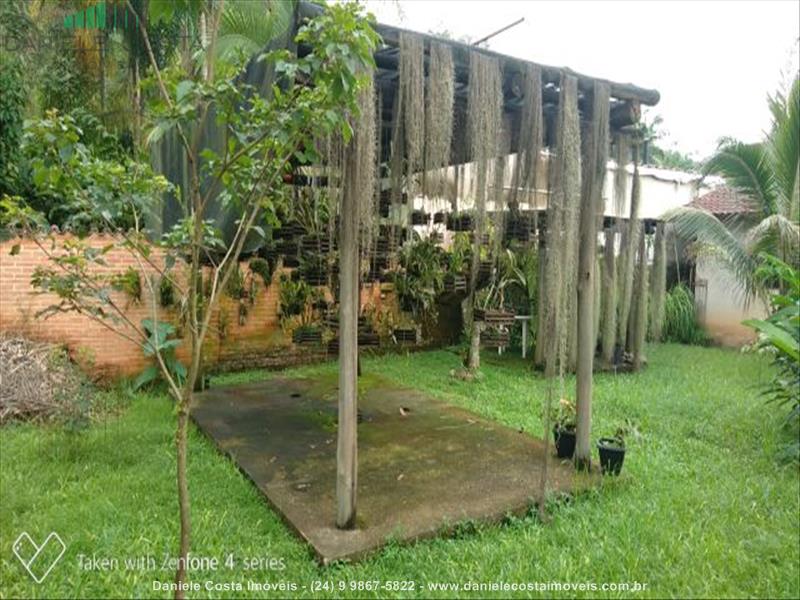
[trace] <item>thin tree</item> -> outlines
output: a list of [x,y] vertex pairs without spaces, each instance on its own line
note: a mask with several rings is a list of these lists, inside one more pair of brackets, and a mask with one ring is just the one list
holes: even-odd
[[[236,78],[249,66],[245,59],[233,63],[220,57],[215,49],[226,4],[222,1],[208,4],[179,2],[175,6],[199,6],[203,13],[202,51],[190,62],[184,61],[163,71],[158,64],[144,23],[137,18],[157,96],[147,99],[146,114],[152,124],[149,141],[174,130],[188,166],[188,183],[178,196],[185,218],[162,240],[149,240],[139,214],[133,231],[119,234],[112,243],[99,251],[82,242],[66,240],[59,251],[41,243],[53,265],[39,272],[34,285],[59,297],[54,310],[80,312],[152,354],[177,408],[176,455],[180,534],[174,596],[183,598],[186,587],[186,564],[191,538],[187,437],[192,396],[200,371],[204,343],[220,296],[235,272],[247,238],[253,234],[263,235],[262,224],[276,221],[276,210],[287,195],[283,179],[296,162],[318,163],[314,142],[319,136],[336,131],[348,142],[353,134],[349,116],[358,113],[357,96],[367,81],[363,70],[374,68],[373,52],[378,38],[357,4],[332,5],[300,27],[294,40],[311,51],[301,58],[284,49],[263,54],[253,60],[265,61],[274,72],[274,83],[266,97]],[[131,253],[149,292],[152,311],[151,327],[132,322],[113,294],[113,279],[105,275],[103,256],[116,247]],[[155,276],[169,279],[186,300],[185,328],[190,358],[184,372],[178,374],[166,364],[163,349],[179,342],[167,339],[167,329],[159,320]],[[224,244],[210,219],[209,206],[213,196],[224,193],[227,208],[238,215],[232,240]],[[220,153],[201,146],[201,123],[211,110],[225,133],[225,143]],[[102,206],[96,211],[113,225]],[[128,11],[136,12],[128,0]]]

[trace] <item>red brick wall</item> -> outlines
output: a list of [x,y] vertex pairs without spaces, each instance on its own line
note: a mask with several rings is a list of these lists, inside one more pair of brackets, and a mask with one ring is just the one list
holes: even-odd
[[[36,266],[49,264],[46,255],[33,239],[17,239],[0,243],[0,331],[15,331],[35,339],[66,344],[75,359],[97,374],[109,377],[138,374],[149,362],[139,347],[86,316],[72,312],[37,319],[36,313],[55,302],[55,296],[36,293],[29,283]],[[279,273],[275,273],[272,284],[266,289],[260,277],[256,276],[256,291],[254,304],[245,300],[248,313],[244,323],[239,323],[239,302],[223,294],[218,308],[213,315],[204,350],[207,365],[220,367],[256,365],[267,366],[282,366],[320,358],[319,353],[295,348],[289,335],[284,334],[279,323]],[[151,295],[143,280],[142,301],[133,304],[124,293],[113,294],[113,301],[125,307],[125,314],[133,323],[140,324],[141,320],[152,317]],[[139,269],[139,263],[125,249],[115,248],[106,257],[109,272],[122,272],[130,266]],[[383,303],[379,285],[365,287],[362,293],[362,304],[372,303],[379,306]],[[159,308],[158,319],[178,323],[177,310]],[[109,236],[97,235],[86,240],[93,246],[102,247],[112,242]],[[227,314],[228,325],[223,339],[219,336],[220,310]],[[178,358],[186,358],[187,350],[185,343],[178,350]],[[20,245],[19,252],[13,257],[10,252],[15,243]],[[246,264],[241,264],[243,274],[249,273]],[[159,255],[154,253],[153,259],[158,265]]]

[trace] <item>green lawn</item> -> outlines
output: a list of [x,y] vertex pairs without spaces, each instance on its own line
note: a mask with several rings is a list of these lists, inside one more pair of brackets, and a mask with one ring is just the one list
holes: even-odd
[[[765,359],[732,351],[667,345],[650,349],[650,367],[637,375],[599,375],[595,386],[595,437],[610,433],[628,417],[637,424],[642,437],[630,440],[623,477],[571,502],[552,506],[552,521],[544,526],[534,517],[511,519],[504,525],[464,528],[455,538],[431,540],[406,547],[392,546],[361,564],[318,568],[306,548],[265,504],[257,490],[196,430],[191,437],[190,473],[193,508],[193,553],[200,557],[234,557],[235,567],[193,572],[192,581],[245,584],[249,581],[295,584],[306,597],[313,582],[403,581],[464,583],[469,582],[638,582],[648,585],[643,595],[623,592],[525,592],[524,596],[800,597],[800,479],[797,466],[781,466],[774,457],[784,437],[776,426],[781,416],[766,408],[758,395],[758,386],[771,376]],[[177,513],[174,486],[173,413],[166,398],[137,396],[121,414],[78,434],[53,426],[13,426],[0,429],[0,597],[137,597],[170,596],[168,592],[153,590],[153,580],[169,582],[173,573],[160,570],[162,557],[175,549]],[[518,358],[485,356],[484,378],[476,383],[452,382],[446,374],[460,362],[455,353],[442,351],[367,360],[363,367],[525,431],[540,432],[539,411],[545,385]],[[22,530],[38,542],[52,530],[67,543],[67,552],[41,585],[33,583],[11,552],[11,545]],[[79,569],[79,554],[119,559],[120,567],[95,571]],[[278,557],[285,570],[244,570],[243,560],[256,557]],[[123,560],[146,555],[157,557],[157,570],[126,569]],[[267,593],[199,591],[189,597],[263,597]],[[232,383],[271,376],[262,372],[222,376],[213,383]],[[511,593],[426,592],[415,596],[507,596]],[[334,370],[331,364],[292,371],[306,375]],[[409,595],[384,591],[372,594],[355,591],[350,596]]]

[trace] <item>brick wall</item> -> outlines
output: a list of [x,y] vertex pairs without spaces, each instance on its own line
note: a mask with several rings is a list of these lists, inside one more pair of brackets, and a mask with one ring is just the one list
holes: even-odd
[[[46,255],[33,239],[15,239],[0,243],[0,331],[15,331],[32,338],[66,345],[75,359],[97,375],[108,377],[137,374],[150,362],[139,347],[86,316],[72,312],[58,314],[46,318],[36,317],[37,312],[54,303],[56,296],[37,293],[30,285],[31,276],[37,266],[49,264]],[[243,368],[250,366],[278,367],[292,365],[324,358],[324,352],[296,347],[281,329],[278,315],[279,301],[279,272],[275,272],[272,285],[266,288],[260,278],[256,276],[256,291],[253,303],[246,299],[247,317],[240,323],[239,302],[223,294],[212,319],[204,350],[207,366],[218,369]],[[125,314],[134,324],[152,316],[151,294],[143,281],[142,301],[134,304],[124,293],[115,293],[112,300],[125,308]],[[109,272],[122,272],[130,266],[139,269],[136,259],[123,249],[115,248],[106,257]],[[388,300],[378,284],[365,286],[362,292],[362,305],[371,304],[379,307]],[[178,324],[177,310],[158,307],[158,319]],[[86,241],[94,247],[102,247],[112,242],[110,236],[94,235]],[[178,357],[186,359],[188,343],[178,349]],[[14,244],[19,244],[19,252],[11,257],[10,252]],[[160,258],[156,251],[151,259],[158,265]],[[248,273],[247,264],[241,264],[243,273]],[[56,248],[61,247],[57,239]]]

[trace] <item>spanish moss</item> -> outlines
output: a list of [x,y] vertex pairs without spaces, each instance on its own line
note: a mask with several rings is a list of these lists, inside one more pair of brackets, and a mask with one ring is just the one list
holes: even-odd
[[638,238],[640,224],[638,219],[639,207],[641,197],[640,188],[640,180],[638,164],[638,153],[634,148],[634,169],[632,185],[629,218],[624,232],[621,251],[620,289],[618,324],[618,339],[620,344],[625,344],[628,338],[628,331],[631,307],[635,262],[636,245]]
[[603,362],[608,365],[613,363],[616,340],[617,298],[617,267],[615,257],[615,227],[607,227],[605,231],[605,243],[603,259],[602,280],[602,333],[601,337]]
[[537,185],[537,165],[543,142],[542,85],[542,77],[541,68],[537,65],[528,63],[525,68],[523,83],[524,102],[521,109],[518,149],[513,176],[513,201],[517,201],[519,190],[522,189],[533,194],[529,196],[535,200],[535,193]]
[[646,237],[644,229],[640,226],[638,236],[638,264],[636,274],[636,283],[634,315],[632,327],[632,342],[633,366],[635,370],[640,370],[644,360],[643,354],[647,326],[648,308],[648,269]]
[[651,339],[657,342],[661,340],[664,314],[664,307],[666,288],[666,234],[664,222],[658,222],[656,229],[654,243],[654,253],[651,277],[651,300],[650,333]]
[[451,47],[434,42],[431,46],[425,119],[425,174],[423,184],[424,193],[431,196],[441,197],[445,193],[446,168],[449,164],[453,127],[453,115],[455,74]]
[[401,31],[400,36],[399,83],[399,92],[401,96],[408,178],[406,187],[410,189],[412,185],[412,174],[422,169],[424,143],[425,139],[424,52],[424,40],[420,35]]

